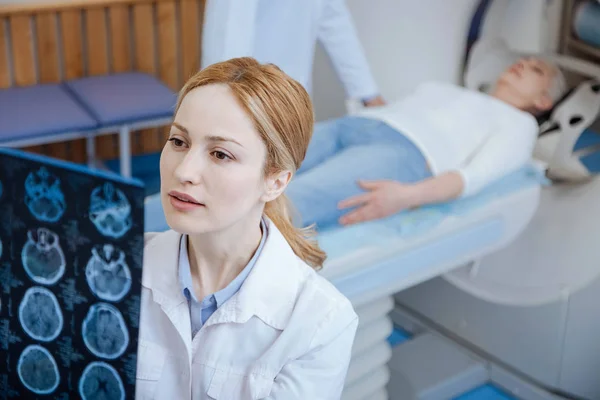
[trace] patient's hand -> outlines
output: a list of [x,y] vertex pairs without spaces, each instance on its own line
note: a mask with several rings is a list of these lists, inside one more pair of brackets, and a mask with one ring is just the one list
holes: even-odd
[[415,185],[403,184],[396,181],[384,180],[378,181],[358,181],[359,186],[364,189],[366,193],[351,197],[340,202],[337,206],[341,209],[358,207],[341,217],[339,222],[343,225],[348,225],[383,218],[391,215],[406,209],[418,206],[417,199],[417,192]]

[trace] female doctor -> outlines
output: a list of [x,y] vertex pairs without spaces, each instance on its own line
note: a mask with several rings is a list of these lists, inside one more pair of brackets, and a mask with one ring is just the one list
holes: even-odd
[[312,134],[314,119],[309,96],[302,86],[272,65],[262,65],[250,58],[239,58],[212,65],[193,76],[182,89],[169,137],[160,158],[161,198],[168,224],[174,230],[146,236],[136,387],[136,399],[279,399],[340,399],[358,321],[350,302],[314,270],[322,266],[325,255],[310,238],[311,231],[296,229],[291,223],[283,191],[303,160]]

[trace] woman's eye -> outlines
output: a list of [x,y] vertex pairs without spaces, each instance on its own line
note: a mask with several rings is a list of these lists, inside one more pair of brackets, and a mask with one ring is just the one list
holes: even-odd
[[182,147],[186,144],[183,141],[177,138],[170,138],[169,141],[174,145],[172,146],[178,147]]
[[221,151],[214,151],[213,153],[214,157],[220,160],[227,160],[231,159],[231,157],[225,153]]

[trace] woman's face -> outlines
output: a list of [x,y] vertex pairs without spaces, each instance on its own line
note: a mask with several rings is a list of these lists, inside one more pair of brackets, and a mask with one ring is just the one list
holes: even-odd
[[557,71],[555,67],[539,59],[531,57],[520,59],[508,68],[501,76],[498,83],[511,86],[513,93],[517,94],[523,104],[523,107],[528,109],[533,108],[541,110],[545,110],[551,108],[552,104],[552,100],[549,96],[550,89]]
[[266,152],[266,148],[250,117],[245,113],[228,87],[224,85],[209,85],[192,90],[184,98],[174,119],[168,140],[162,152],[160,163],[161,185],[161,196],[166,219],[171,228],[181,233],[196,234],[220,231],[261,216],[266,201],[270,200],[266,192],[267,187],[263,174]]

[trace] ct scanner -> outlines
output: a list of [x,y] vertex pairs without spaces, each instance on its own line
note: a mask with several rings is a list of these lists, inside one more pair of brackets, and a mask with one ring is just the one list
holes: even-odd
[[[541,188],[537,210],[530,222],[516,238],[498,250],[466,263],[462,267],[395,294],[395,322],[414,332],[424,326],[494,364],[524,384],[519,398],[534,399],[567,398],[600,399],[600,304],[600,233],[597,222],[600,215],[600,181],[592,179],[583,184],[555,184]],[[473,14],[479,2],[475,0],[415,0],[347,0],[374,73],[385,98],[400,98],[422,81],[432,79],[461,83],[467,35]],[[552,40],[546,34],[548,26],[561,10],[557,0],[494,0],[487,12],[481,35],[500,35],[517,50],[536,53],[553,49]],[[318,51],[315,69],[315,105],[320,119],[344,114],[343,95],[323,53]],[[573,60],[562,60],[563,67],[600,76],[596,67]],[[439,394],[418,394],[414,398],[444,398]],[[391,380],[404,381],[406,377],[392,376]],[[399,387],[410,387],[416,383],[406,382]],[[425,352],[420,357],[436,356]],[[380,21],[375,29],[372,21]],[[396,398],[390,389],[390,398]]]

